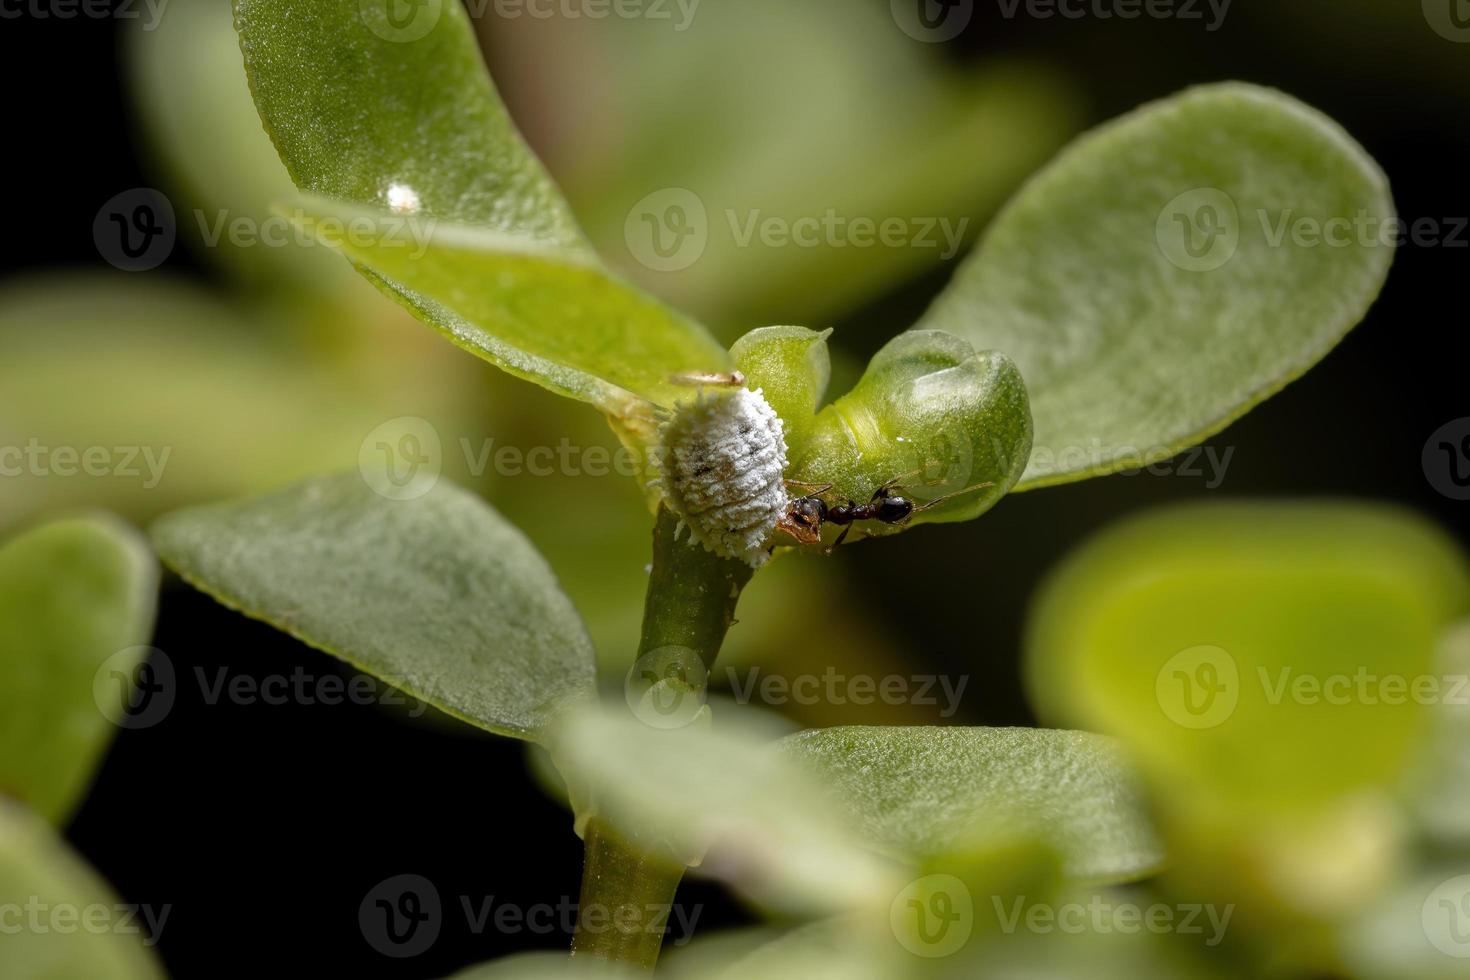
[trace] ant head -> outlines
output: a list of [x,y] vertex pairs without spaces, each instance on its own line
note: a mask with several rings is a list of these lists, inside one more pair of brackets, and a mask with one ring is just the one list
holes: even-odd
[[901,496],[884,496],[878,503],[876,519],[884,524],[899,524],[906,520],[914,513],[915,505],[911,500]]
[[827,513],[827,507],[821,499],[813,496],[791,499],[777,525],[779,530],[785,533],[800,544],[814,544],[820,542],[822,529]]
[[795,522],[805,526],[819,529],[827,515],[827,506],[820,498],[812,496],[793,499],[788,506],[787,513],[788,518]]

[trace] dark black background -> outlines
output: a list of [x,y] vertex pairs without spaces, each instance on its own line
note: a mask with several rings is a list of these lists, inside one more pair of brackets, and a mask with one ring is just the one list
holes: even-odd
[[[130,902],[173,906],[160,950],[176,977],[257,977],[268,971],[372,977],[433,977],[522,948],[565,948],[566,935],[472,933],[460,908],[460,896],[518,904],[555,903],[577,893],[581,855],[564,809],[535,788],[518,745],[458,726],[408,722],[379,707],[208,706],[186,694],[163,725],[121,736],[68,836]],[[1367,320],[1315,370],[1211,441],[1236,448],[1225,487],[1208,492],[1198,478],[1115,477],[1012,497],[989,519],[844,553],[836,566],[855,602],[881,609],[893,631],[915,635],[938,663],[965,663],[988,678],[966,701],[965,723],[1030,724],[1015,668],[1024,604],[1046,568],[1093,530],[1148,505],[1191,498],[1260,495],[1351,495],[1401,502],[1465,533],[1465,506],[1435,493],[1421,469],[1420,450],[1436,427],[1470,413],[1466,397],[1464,284],[1470,256],[1461,248],[1401,248],[1384,295]],[[1333,3],[1300,2],[1314,17],[1275,18],[1281,0],[1237,0],[1223,29],[1210,35],[1198,23],[1004,20],[985,2],[964,38],[946,49],[956,60],[1015,50],[1053,57],[1085,82],[1098,120],[1195,82],[1237,78],[1279,86],[1337,118],[1389,172],[1402,217],[1470,215],[1470,98],[1418,70],[1419,49],[1449,42],[1345,28]],[[119,79],[113,22],[24,18],[0,21],[0,86],[4,99],[4,263],[7,278],[56,267],[98,267],[90,230],[97,208],[117,191],[158,181],[140,162],[131,108]],[[225,666],[247,675],[287,674],[304,662],[317,674],[338,670],[336,663],[173,583],[163,596],[157,646],[174,652],[179,670]],[[443,934],[430,951],[411,960],[390,960],[369,949],[357,925],[358,903],[377,881],[410,871],[434,881],[447,908]],[[939,272],[851,318],[836,335],[862,356],[918,313],[946,276]],[[741,920],[743,912],[718,889],[696,881],[682,892],[683,902],[704,905],[701,926]],[[190,271],[189,254],[179,249],[170,266]],[[1446,55],[1470,61],[1469,44]],[[976,622],[991,639],[977,647]]]

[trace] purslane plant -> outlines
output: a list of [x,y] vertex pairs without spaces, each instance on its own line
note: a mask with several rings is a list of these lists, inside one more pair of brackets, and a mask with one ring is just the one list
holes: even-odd
[[[485,72],[466,16],[452,3],[425,37],[403,42],[360,5],[343,0],[302,10],[278,0],[244,0],[235,6],[245,65],[262,119],[303,197],[304,224],[336,247],[369,279],[455,343],[515,374],[602,410],[622,438],[655,464],[642,477],[659,515],[640,657],[665,657],[656,684],[688,684],[690,661],[712,665],[742,586],[766,549],[785,543],[766,505],[759,554],[721,547],[717,526],[690,524],[709,552],[677,538],[679,520],[664,505],[668,469],[687,464],[715,473],[716,510],[751,498],[720,490],[748,473],[709,439],[690,460],[673,460],[666,439],[710,405],[756,398],[777,418],[793,499],[824,486],[823,500],[866,502],[895,480],[919,502],[979,486],[913,518],[913,524],[974,519],[1013,488],[1057,483],[1138,465],[1203,439],[1312,364],[1361,317],[1385,276],[1391,253],[1370,243],[1325,250],[1273,239],[1256,213],[1387,221],[1393,213],[1382,173],[1332,122],[1279,94],[1238,84],[1204,88],[1144,109],[1080,140],[1016,196],[924,320],[883,349],[854,389],[825,405],[826,336],[796,327],[757,331],[726,352],[697,324],[602,270],[561,197],[515,132]],[[563,705],[592,694],[591,656],[576,619],[530,547],[486,506],[447,486],[412,501],[384,500],[353,477],[333,477],[249,502],[185,511],[159,522],[153,535],[164,560],[210,593],[490,730],[559,744],[574,788],[583,777],[553,732]],[[591,858],[584,900],[615,904],[596,884],[654,875],[670,893],[678,875],[623,842],[598,838],[605,791],[578,799]],[[579,950],[650,964],[658,949],[610,949],[579,935]],[[405,221],[433,222],[421,248],[408,249],[398,233]],[[849,539],[901,530],[897,522],[861,521]],[[690,383],[690,375],[736,377],[735,385]],[[386,613],[371,629],[355,615],[364,606]],[[374,235],[340,236],[333,229],[372,224]]]
[[[701,675],[714,662],[742,588],[770,550],[802,543],[776,527],[793,501],[818,496],[827,508],[870,502],[886,486],[915,504],[912,521],[856,520],[847,540],[979,517],[1009,492],[1101,475],[1164,457],[1213,433],[1315,363],[1361,318],[1385,278],[1392,252],[1368,240],[1326,249],[1271,233],[1276,220],[1391,221],[1387,183],[1373,162],[1329,119],[1278,93],[1238,83],[1200,88],[1139,110],[1073,144],[1015,197],[922,321],[884,347],[853,389],[828,402],[826,334],[798,327],[758,328],[727,350],[696,322],[605,271],[578,229],[570,209],[515,131],[484,69],[466,13],[451,2],[427,35],[406,41],[357,0],[237,0],[236,17],[246,71],[264,125],[303,196],[293,214],[373,283],[454,343],[517,376],[595,407],[649,466],[639,475],[655,515],[653,565],[636,655],[650,697],[703,698]],[[909,813],[909,838],[881,827],[881,792],[850,796],[873,810],[831,864],[768,859],[803,851],[771,846],[757,882],[757,898],[778,907],[830,911],[871,895],[850,877],[871,862],[868,886],[885,894],[895,867],[993,868],[997,844],[1024,822],[1072,876],[1119,881],[1151,873],[1160,858],[1109,743],[1077,733],[943,729],[809,733],[789,742],[782,761],[698,723],[667,733],[587,707],[595,693],[592,649],[576,613],[529,541],[477,498],[444,482],[414,499],[388,499],[354,475],[323,477],[255,500],[180,511],[155,525],[154,544],[169,566],[212,595],[486,730],[548,745],[565,772],[589,855],[583,907],[670,900],[685,864],[716,842],[767,825],[738,781],[784,771],[792,753],[825,768],[838,789],[884,770],[856,760],[930,761],[934,780],[955,785],[957,803]],[[674,767],[617,769],[652,745],[703,745],[730,762],[705,774],[729,800],[730,823],[637,840],[620,814],[660,799],[677,814]],[[749,472],[737,454],[752,443],[705,438],[708,410],[729,408],[734,432],[758,416],[781,449],[780,485],[766,472],[757,495],[731,488]],[[649,967],[658,956],[658,940],[581,930],[575,951]],[[697,480],[671,502],[669,478],[682,467]],[[829,548],[842,529],[829,527],[804,547]],[[429,234],[407,247],[402,229],[414,221]],[[722,530],[741,530],[744,547],[722,545]],[[1058,768],[1087,778],[1055,781]],[[754,517],[730,508],[758,502]]]

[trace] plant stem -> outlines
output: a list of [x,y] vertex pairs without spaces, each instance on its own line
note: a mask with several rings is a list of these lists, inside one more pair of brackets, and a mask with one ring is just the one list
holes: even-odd
[[726,633],[734,621],[734,612],[740,592],[755,571],[743,561],[718,557],[690,540],[686,531],[682,540],[675,540],[678,518],[661,506],[653,534],[653,564],[646,597],[639,656],[662,647],[684,647],[697,653],[707,669],[712,668]]
[[604,823],[595,818],[589,822],[586,832],[584,868],[576,931],[572,945],[572,955],[596,957],[652,971],[659,955],[665,926],[669,919],[676,891],[685,868],[667,857],[640,850],[627,842]]
[[[598,957],[652,970],[662,947],[663,932],[684,867],[667,856],[639,849],[594,817],[585,830],[585,859],[577,928],[571,954]],[[674,538],[679,519],[661,506],[653,533],[653,563],[646,597],[639,655],[670,648],[690,650],[710,669],[733,619],[739,593],[754,572],[745,562],[717,557],[697,544]],[[635,923],[633,928],[617,928],[617,915],[621,908],[624,923]]]

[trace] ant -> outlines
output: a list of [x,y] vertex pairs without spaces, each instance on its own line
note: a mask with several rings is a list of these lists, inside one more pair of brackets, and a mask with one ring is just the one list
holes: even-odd
[[809,484],[798,481],[786,481],[791,485],[807,488],[808,494],[790,500],[776,527],[801,544],[815,544],[820,542],[823,525],[830,523],[844,528],[835,541],[825,551],[830,553],[843,543],[855,521],[873,520],[890,526],[903,527],[915,516],[961,495],[992,486],[994,481],[974,485],[920,504],[894,491],[901,489],[900,484],[923,470],[916,470],[886,482],[876,489],[867,503],[857,504],[850,500],[845,504],[829,506],[819,495],[832,489],[832,484]]

